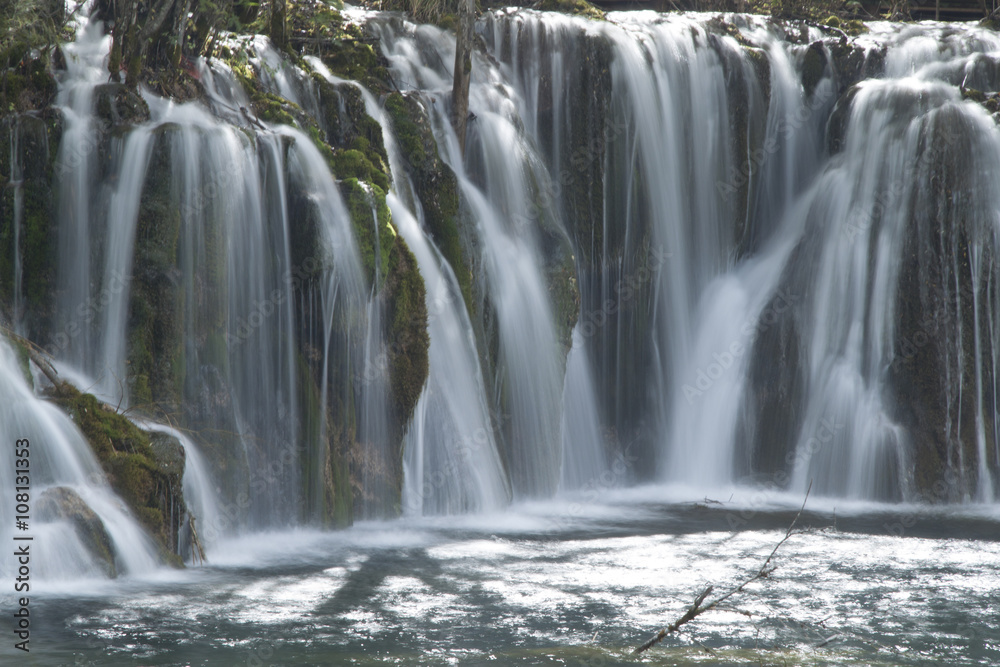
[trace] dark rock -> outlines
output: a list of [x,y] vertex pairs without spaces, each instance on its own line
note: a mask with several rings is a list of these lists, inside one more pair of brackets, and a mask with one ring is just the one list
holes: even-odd
[[102,521],[78,494],[74,489],[63,487],[52,487],[42,492],[34,507],[38,519],[44,522],[65,520],[72,524],[81,541],[109,577],[117,576],[114,550],[112,541]]

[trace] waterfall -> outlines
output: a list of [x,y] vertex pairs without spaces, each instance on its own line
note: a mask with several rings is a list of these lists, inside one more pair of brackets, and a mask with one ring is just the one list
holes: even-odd
[[141,421],[141,425],[150,431],[165,433],[177,439],[183,448],[185,455],[185,463],[183,477],[183,491],[189,516],[187,521],[183,521],[181,531],[184,537],[181,542],[179,552],[184,553],[192,553],[192,538],[190,526],[193,525],[203,547],[208,551],[221,538],[231,534],[230,526],[224,523],[217,491],[209,465],[195,443],[180,430],[150,421]]
[[[83,234],[83,238],[61,236],[64,313],[83,312],[83,304],[98,304],[67,338],[71,344],[56,346],[66,370],[81,369],[92,392],[115,405],[142,405],[154,392],[175,391],[175,400],[188,401],[194,422],[232,433],[250,480],[228,484],[230,492],[251,488],[243,524],[262,527],[303,515],[302,468],[312,465],[318,476],[326,418],[310,416],[322,426],[306,433],[303,378],[297,350],[299,313],[308,320],[315,315],[322,340],[313,342],[322,355],[334,354],[332,330],[341,314],[364,303],[365,289],[348,213],[321,154],[303,132],[284,126],[255,130],[250,136],[231,123],[248,124],[239,111],[249,103],[229,70],[200,66],[211,107],[229,122],[222,122],[198,103],[175,104],[144,91],[151,118],[119,139],[112,138],[111,188],[100,189],[97,202],[86,194],[92,189],[84,182],[62,183],[60,228]],[[70,67],[60,92],[68,125],[59,160],[68,179],[84,179],[89,170],[74,163],[94,151],[93,89],[109,45],[97,24],[84,29],[78,42],[79,64]],[[287,207],[294,194],[316,222],[319,244],[308,257],[292,257],[293,232]],[[160,374],[158,355],[178,355],[184,380],[182,387],[153,386]],[[326,275],[301,304],[293,289],[300,276],[318,268]],[[263,68],[274,73],[273,83],[287,88],[289,79],[271,68],[277,55],[265,42],[256,46]],[[150,365],[139,386],[130,386],[124,380],[139,360]],[[177,288],[161,284],[153,269],[178,270]],[[171,228],[180,236],[176,257],[169,254]],[[151,338],[135,340],[136,327],[146,330]],[[216,464],[222,461],[236,452],[215,453]],[[385,420],[381,413],[370,418],[374,424]]]
[[[880,71],[991,89],[992,77],[977,52],[994,48],[990,34],[916,36],[894,42],[876,25],[876,38],[891,42],[885,51],[862,39],[850,48],[854,73],[837,66],[842,54],[815,29],[803,47],[782,39],[762,18],[736,16],[726,31],[703,17],[617,13],[601,24],[558,15],[509,10],[488,14],[479,28],[492,57],[474,63],[468,155],[460,157],[448,117],[454,41],[435,28],[370,18],[397,83],[422,96],[443,158],[458,175],[466,214],[473,220],[484,276],[487,338],[497,336],[496,358],[486,357],[491,399],[501,417],[500,443],[517,496],[531,496],[599,476],[609,457],[628,449],[659,479],[712,489],[752,478],[802,492],[811,480],[822,494],[886,500],[918,497],[932,479],[909,435],[916,427],[897,389],[901,340],[893,324],[902,281],[901,254],[913,208],[898,209],[894,224],[864,229],[856,244],[843,245],[844,218],[880,217],[888,199],[904,201],[908,194],[877,189],[900,179],[899,166],[927,136],[926,122],[917,122],[907,140],[890,140],[892,127],[855,131],[868,88],[846,91],[851,79]],[[998,457],[994,427],[995,306],[988,297],[993,254],[977,245],[970,252],[968,301],[950,306],[958,340],[946,340],[943,393],[948,466],[962,480],[946,499],[993,500]],[[552,238],[561,232],[571,237],[582,308],[565,358],[558,352],[554,304],[551,299]],[[976,236],[989,245],[986,223],[975,223]],[[975,373],[959,367],[965,358],[974,359]],[[592,94],[603,85],[610,91],[607,100]],[[948,44],[944,52],[927,48],[927,42]],[[989,164],[989,148],[976,159]]]
[[492,389],[495,403],[507,422],[502,429],[512,486],[519,496],[549,495],[558,487],[562,454],[561,412],[564,365],[543,263],[542,232],[566,238],[558,220],[546,221],[554,230],[538,230],[528,222],[534,220],[533,203],[548,190],[548,176],[533,146],[518,128],[513,101],[494,86],[502,75],[486,60],[477,61],[470,93],[470,108],[476,115],[466,161],[460,154],[445,105],[438,100],[452,85],[443,65],[454,61],[454,42],[443,33],[422,25],[413,36],[394,34],[390,25],[379,25],[383,47],[398,79],[420,84],[443,159],[456,174],[468,213],[475,223],[488,290],[488,298],[495,313],[499,349]]
[[[154,430],[178,438],[187,453],[184,483],[188,507],[210,550],[221,539],[292,524],[486,511],[517,501],[634,482],[677,485],[698,496],[744,484],[858,500],[995,503],[1000,495],[1000,198],[992,182],[1000,169],[1000,136],[994,118],[999,40],[991,31],[920,24],[898,34],[889,24],[872,23],[868,35],[842,38],[815,26],[794,34],[761,17],[612,11],[603,22],[518,8],[488,12],[478,23],[464,155],[450,120],[455,40],[449,32],[387,14],[345,11],[371,33],[391,78],[382,89],[345,79],[327,57],[284,53],[263,36],[218,35],[233,59],[187,62],[205,94],[183,102],[107,80],[108,38],[98,22],[82,21],[58,77],[59,145],[54,163],[52,303],[33,303],[27,247],[32,116],[11,119],[3,243],[11,329],[45,345],[61,375]],[[141,573],[155,566],[154,548],[111,493],[79,430],[35,389],[6,343],[0,350],[0,393],[9,405],[3,433],[53,443],[39,466],[39,490],[70,488],[102,521],[124,573]],[[415,263],[425,291],[427,371],[405,388],[414,399],[401,410],[391,359],[408,356],[394,347],[399,273]],[[83,539],[69,542],[45,569],[48,578],[98,575],[103,566]],[[416,140],[448,187],[429,194],[409,151]],[[455,199],[449,248],[435,225],[436,196]],[[394,128],[399,113],[413,113],[419,136]],[[38,539],[51,539],[62,523],[41,523]],[[380,185],[351,171],[370,162]],[[337,144],[353,122],[368,133]],[[134,117],[106,124],[127,103]]]
[[444,259],[419,228],[419,223],[397,198],[389,197],[395,223],[416,257],[426,284],[430,335],[430,376],[406,439],[405,462],[404,510],[413,513],[453,513],[497,509],[507,502],[509,490],[493,437],[483,380],[476,353],[474,336],[457,281]]
[[[55,406],[35,395],[26,356],[21,359],[6,340],[0,340],[0,422],[12,448],[16,439],[29,441],[27,475],[29,515],[26,532],[15,531],[15,504],[9,501],[2,504],[0,536],[10,545],[17,535],[32,537],[32,553],[40,556],[39,560],[32,559],[32,573],[48,585],[58,581],[105,576],[109,567],[124,575],[140,575],[150,573],[161,564],[156,547],[111,491],[88,442],[69,418]],[[14,500],[15,456],[0,457],[0,473],[11,483],[3,488]],[[108,563],[103,563],[93,554],[91,540],[106,540]],[[14,572],[12,549],[3,560],[5,572]],[[78,531],[74,524],[87,525],[86,530]],[[96,522],[87,516],[96,516]]]
[[99,142],[94,121],[94,92],[96,87],[107,80],[106,57],[111,45],[111,36],[105,35],[100,22],[80,22],[76,40],[65,46],[66,67],[56,102],[64,116],[65,126],[56,165],[59,195],[59,247],[65,249],[60,259],[59,278],[61,301],[57,310],[60,314],[50,347],[82,369],[88,369],[87,359],[94,359],[92,318],[79,316],[81,304],[89,304],[93,293],[91,269],[93,227],[91,223],[97,158],[96,151]]

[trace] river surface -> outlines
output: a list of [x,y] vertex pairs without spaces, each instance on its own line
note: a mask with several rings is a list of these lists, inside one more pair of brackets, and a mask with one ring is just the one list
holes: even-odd
[[722,593],[757,571],[798,510],[793,497],[754,492],[690,501],[680,492],[660,487],[610,491],[550,502],[518,505],[500,514],[361,523],[343,532],[296,531],[255,535],[220,543],[208,551],[210,564],[139,579],[93,582],[40,581],[31,599],[31,652],[26,656],[3,641],[0,663],[24,665],[625,665],[629,664],[1000,665],[1000,513],[989,505],[941,508],[865,505],[810,499],[798,523],[809,531],[794,535],[777,551],[774,574],[733,597],[725,610],[705,613],[637,660],[628,653],[682,613],[709,583]]

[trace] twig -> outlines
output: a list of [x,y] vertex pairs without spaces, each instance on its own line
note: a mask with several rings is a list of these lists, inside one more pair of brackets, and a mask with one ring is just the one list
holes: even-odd
[[189,525],[192,543],[192,561],[196,564],[203,564],[207,562],[205,552],[195,528],[195,518],[193,514],[189,514]]
[[711,585],[701,592],[689,609],[679,618],[659,631],[655,636],[634,651],[632,655],[638,655],[660,642],[667,634],[678,632],[683,625],[693,620],[698,616],[717,607],[723,602],[738,593],[743,591],[745,587],[756,580],[768,577],[775,569],[770,564],[777,551],[793,535],[793,530],[805,507],[811,488],[811,481],[801,507],[789,526],[784,536],[773,549],[757,572],[735,587],[706,604],[705,600],[715,588]]

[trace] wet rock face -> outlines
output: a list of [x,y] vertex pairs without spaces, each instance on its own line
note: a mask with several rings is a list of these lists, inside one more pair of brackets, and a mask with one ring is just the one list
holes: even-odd
[[117,571],[113,544],[102,521],[74,489],[66,487],[52,487],[41,493],[35,507],[38,519],[44,522],[66,521],[72,525],[80,540],[109,577],[117,577]]
[[[0,118],[0,313],[10,321],[21,319],[30,338],[43,341],[49,334],[53,315],[53,295],[56,279],[56,251],[58,227],[55,223],[58,166],[55,162],[63,127],[60,113],[51,107],[42,111],[8,115]],[[20,256],[20,276],[16,276],[15,261]],[[15,294],[19,277],[20,292]]]
[[[956,106],[945,106],[923,125],[924,144],[917,170],[920,185],[912,203],[912,231],[907,236],[897,298],[895,357],[887,373],[895,395],[899,417],[909,432],[913,457],[913,483],[916,493],[934,502],[963,501],[980,486],[980,470],[989,470],[995,481],[1000,469],[995,453],[996,423],[992,408],[982,413],[982,407],[995,405],[995,317],[998,294],[995,287],[1000,269],[982,202],[984,187],[980,171],[987,158],[980,149],[978,130]],[[979,438],[985,439],[987,461],[981,461],[978,447]]]
[[129,125],[138,124],[149,120],[149,110],[145,101],[136,93],[120,83],[109,83],[97,87],[94,92],[95,109],[98,122],[108,126]]
[[808,282],[806,274],[818,256],[819,244],[806,240],[796,249],[775,295],[763,310],[755,326],[750,350],[749,379],[738,431],[744,440],[739,448],[746,453],[744,460],[736,462],[736,477],[748,476],[783,487],[790,477],[792,470],[788,460],[802,426],[806,402],[808,378],[802,355],[807,353],[802,337],[804,316],[803,288]]
[[180,564],[176,558],[178,534],[186,506],[183,498],[182,483],[184,463],[183,449],[177,439],[162,434],[143,431],[122,415],[97,400],[93,395],[82,393],[67,383],[52,388],[51,396],[72,418],[89,442],[116,493],[121,497],[156,541],[165,560]]

